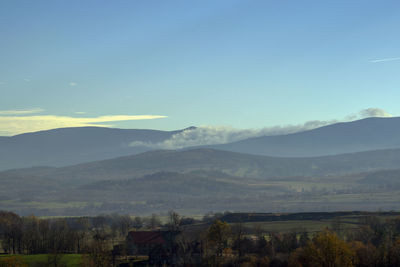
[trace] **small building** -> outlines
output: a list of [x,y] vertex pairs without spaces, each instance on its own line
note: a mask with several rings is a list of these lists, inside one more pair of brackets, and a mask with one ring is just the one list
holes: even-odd
[[132,231],[128,233],[127,240],[127,254],[137,256],[149,256],[149,264],[174,264],[176,257],[176,248],[175,239],[179,232],[173,231]]

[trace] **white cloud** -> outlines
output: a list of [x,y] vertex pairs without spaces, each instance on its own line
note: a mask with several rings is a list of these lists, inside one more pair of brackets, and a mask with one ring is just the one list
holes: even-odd
[[69,82],[69,86],[73,87],[79,85],[75,82]]
[[394,57],[390,58],[386,58],[380,59],[371,60],[368,62],[372,63],[376,63],[387,62],[400,60],[400,57]]
[[368,108],[363,110],[362,110],[359,112],[360,116],[364,118],[371,117],[393,117],[393,115],[389,113],[382,109],[378,108]]
[[76,111],[78,112],[75,112],[75,114],[87,114],[87,112],[80,111]]
[[175,134],[171,138],[159,143],[152,143],[134,142],[129,145],[134,146],[145,146],[157,149],[178,149],[186,147],[219,144],[224,144],[254,137],[265,136],[282,135],[309,130],[339,122],[348,121],[370,117],[390,117],[391,115],[382,109],[376,108],[369,108],[360,111],[356,114],[352,114],[341,120],[333,120],[321,121],[317,120],[313,121],[309,121],[303,124],[269,127],[258,129],[237,129],[232,127],[216,126],[203,126],[196,128],[191,128],[179,133]]
[[0,110],[0,115],[18,115],[33,114],[43,112],[44,110],[40,108],[36,108],[34,109],[16,110]]
[[179,133],[175,134],[171,138],[159,143],[151,144],[153,143],[134,142],[129,145],[133,146],[145,146],[160,149],[177,149],[187,147],[204,145],[223,144],[237,141],[249,138],[263,136],[269,136],[294,133],[296,132],[308,130],[334,123],[335,121],[310,121],[303,124],[297,125],[277,126],[258,129],[238,129],[227,126],[202,126],[195,128],[191,128]]
[[345,117],[344,121],[349,121],[362,119],[372,117],[393,117],[393,115],[389,113],[382,109],[378,108],[368,108],[366,109],[360,110],[359,112],[355,114],[351,114]]
[[146,120],[164,118],[167,116],[151,115],[115,115],[95,117],[82,117],[78,118],[66,116],[45,115],[39,116],[0,116],[0,132],[5,134],[3,135],[13,135],[22,133],[53,129],[55,128],[72,127],[83,127],[88,126],[107,127],[111,127],[113,126],[107,123],[119,121]]

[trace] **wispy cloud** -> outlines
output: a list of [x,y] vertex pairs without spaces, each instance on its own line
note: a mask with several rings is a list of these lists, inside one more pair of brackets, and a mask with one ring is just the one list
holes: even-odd
[[371,63],[378,63],[385,62],[396,61],[400,60],[400,57],[393,57],[392,58],[388,58],[378,59],[368,61]]
[[312,129],[328,125],[339,121],[310,121],[303,124],[295,125],[277,126],[261,128],[262,129],[238,129],[227,126],[202,126],[195,128],[190,128],[174,135],[171,138],[159,143],[146,143],[137,141],[130,144],[132,146],[145,146],[157,149],[178,149],[188,147],[206,145],[223,144],[261,136],[268,136],[288,134]]
[[81,114],[79,115],[83,114],[87,114],[87,112],[81,111],[76,111],[75,114]]
[[171,138],[159,143],[154,143],[134,142],[129,145],[134,146],[145,146],[157,149],[178,149],[186,147],[205,145],[222,144],[233,142],[249,138],[264,136],[268,136],[288,134],[309,130],[339,122],[349,121],[371,117],[391,117],[393,115],[380,108],[368,108],[347,116],[343,119],[337,120],[329,120],[323,121],[317,120],[313,121],[309,121],[303,124],[293,125],[276,126],[257,129],[237,129],[232,127],[216,126],[202,126],[195,128],[191,128],[179,133],[175,134]]
[[348,115],[341,121],[350,121],[367,118],[372,117],[393,117],[393,115],[384,110],[380,108],[369,108],[361,110],[357,113]]
[[0,81],[0,85],[5,85],[6,83],[7,82]]
[[31,114],[40,113],[44,111],[44,109],[38,108],[33,108],[35,109],[31,109],[13,110],[0,110],[0,115],[20,115]]
[[378,108],[366,108],[368,109],[361,110],[359,113],[360,116],[364,118],[371,117],[393,117],[393,115],[389,113],[382,109]]
[[[112,127],[112,122],[122,121],[145,120],[157,119],[162,118],[166,118],[166,116],[154,115],[115,115],[95,117],[72,117],[66,116],[44,115],[40,116],[36,115],[34,116],[0,116],[0,132],[9,135],[13,135],[22,133],[53,129],[55,128],[74,127],[96,126],[99,127]],[[2,114],[7,115],[9,114]]]
[[31,80],[32,79],[26,78],[22,79],[26,82],[30,82]]
[[73,87],[79,85],[75,82],[69,82],[69,86]]

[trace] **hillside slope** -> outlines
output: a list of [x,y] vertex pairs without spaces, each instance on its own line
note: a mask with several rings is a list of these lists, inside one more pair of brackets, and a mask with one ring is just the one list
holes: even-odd
[[310,157],[341,154],[384,149],[400,148],[400,117],[392,118],[369,118],[350,122],[338,123],[302,132],[284,135],[272,136],[265,136],[247,139],[232,143],[219,145],[207,146],[209,148],[219,149],[228,151],[260,155],[284,157]]
[[195,149],[180,151],[151,151],[140,154],[99,161],[59,168],[44,168],[16,170],[7,172],[17,174],[21,172],[25,175],[29,172],[32,176],[49,177],[65,182],[82,184],[87,182],[105,180],[128,179],[161,171],[174,172],[189,172],[197,170],[217,171],[236,176],[266,179],[277,177],[300,176],[317,176],[339,175],[351,173],[388,169],[396,169],[400,164],[400,149],[373,151],[330,156],[307,158],[282,158],[252,155],[211,149]]
[[81,163],[112,158],[120,156],[135,154],[150,150],[151,148],[143,146],[130,147],[130,143],[137,141],[143,142],[156,143],[169,138],[180,131],[166,131],[131,129],[119,129],[96,127],[78,127],[74,128],[64,128],[23,134],[10,137],[0,137],[0,170],[16,168],[23,168],[35,166],[64,166]]

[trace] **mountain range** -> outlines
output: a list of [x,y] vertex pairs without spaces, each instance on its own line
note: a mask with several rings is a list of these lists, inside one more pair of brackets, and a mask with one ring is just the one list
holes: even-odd
[[132,129],[118,129],[99,127],[76,127],[74,128],[63,128],[22,134],[14,136],[0,138],[0,170],[16,168],[23,168],[35,166],[64,166],[81,163],[112,158],[121,156],[141,153],[152,149],[145,146],[129,146],[134,141],[155,143],[161,142],[182,131],[167,131]]
[[171,172],[186,173],[196,171],[214,171],[238,177],[255,178],[264,180],[282,177],[290,177],[297,176],[304,177],[341,175],[379,170],[396,169],[400,167],[400,149],[382,150],[344,154],[339,155],[305,158],[284,158],[252,155],[233,152],[209,149],[193,149],[184,151],[166,150],[150,151],[135,155],[120,157],[112,159],[92,162],[58,168],[42,167],[10,170],[0,173],[11,175],[17,177],[24,176],[42,177],[74,184],[83,184],[96,181],[108,180],[131,179],[158,172]]
[[[186,130],[167,131],[132,129],[118,129],[95,127],[78,127],[76,128],[64,128],[23,134],[10,137],[0,137],[0,170],[38,166],[46,166],[59,167],[137,154],[156,149],[154,145],[169,139],[173,136]],[[376,150],[400,148],[400,117],[393,118],[369,118],[361,120],[334,124],[306,131],[283,135],[256,137],[225,144],[200,146],[195,148],[208,148],[248,154],[276,157],[313,157]],[[137,143],[133,147],[131,143]],[[196,129],[191,126],[190,130]],[[183,149],[194,149],[189,147]]]
[[281,157],[312,157],[328,155],[333,155],[365,151],[396,148],[400,148],[400,117],[384,118],[373,117],[355,121],[338,123],[306,131],[284,135],[270,136],[264,136],[246,139],[232,143],[209,146],[211,148],[243,153]]
[[211,210],[217,211],[232,210],[272,212],[293,211],[357,210],[398,209],[400,201],[400,118],[372,118],[352,122],[335,124],[308,131],[284,135],[252,138],[233,143],[175,150],[154,150],[152,145],[162,142],[183,131],[127,130],[91,127],[58,129],[9,137],[0,137],[0,191],[0,209],[13,210],[21,214],[54,215],[83,215],[115,212],[145,214],[173,209],[189,214],[202,214]]
[[400,199],[400,149],[372,151],[330,156],[307,158],[279,158],[252,155],[209,149],[194,149],[182,151],[151,151],[135,155],[57,168],[51,167],[39,167],[23,169],[17,169],[0,172],[0,209],[11,209],[22,214],[55,215],[82,215],[117,212],[122,213],[148,214],[173,209],[188,214],[202,214],[211,210],[217,211],[232,210],[273,212],[286,211],[358,210],[397,209]]

